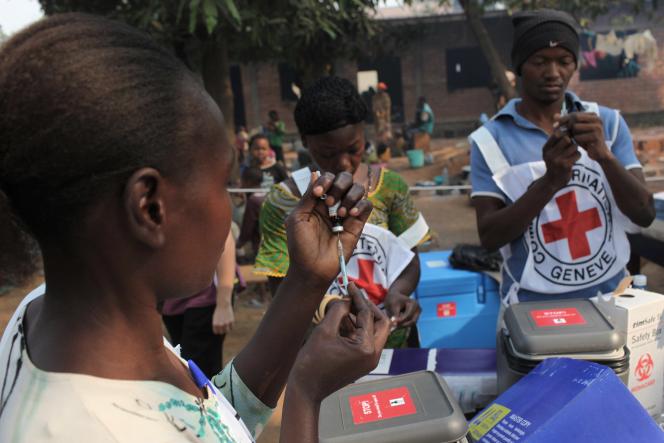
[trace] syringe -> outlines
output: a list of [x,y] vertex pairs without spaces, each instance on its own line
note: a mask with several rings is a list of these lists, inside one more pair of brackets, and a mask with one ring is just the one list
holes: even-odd
[[345,258],[340,235],[344,231],[342,223],[344,221],[338,216],[337,212],[340,205],[340,201],[328,208],[328,213],[332,221],[332,232],[337,233],[337,249],[342,281],[342,285],[341,289],[344,296],[348,295],[347,289],[348,287],[348,279]]

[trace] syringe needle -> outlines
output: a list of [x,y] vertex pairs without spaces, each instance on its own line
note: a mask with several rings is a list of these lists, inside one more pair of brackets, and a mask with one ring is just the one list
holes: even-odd
[[338,239],[337,246],[339,259],[339,263],[341,272],[342,280],[342,290],[344,295],[348,295],[348,279],[345,259],[344,254],[343,247],[340,236],[340,233],[338,233]]

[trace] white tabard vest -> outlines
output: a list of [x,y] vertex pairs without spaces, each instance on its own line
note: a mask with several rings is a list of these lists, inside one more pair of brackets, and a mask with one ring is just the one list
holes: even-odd
[[[600,165],[589,157],[584,149],[580,148],[581,157],[573,167],[572,177],[568,184],[557,192],[554,197],[531,223],[524,234],[528,255],[521,279],[517,281],[507,265],[511,253],[509,245],[500,249],[504,259],[504,269],[515,283],[509,289],[506,302],[517,303],[519,288],[540,293],[551,294],[562,293],[585,289],[606,281],[624,269],[629,259],[630,246],[626,234],[634,226],[617,207],[612,191]],[[545,174],[546,168],[544,160],[511,166],[491,134],[484,126],[471,134],[470,139],[475,142],[492,173],[493,180],[512,202],[522,196],[533,182]],[[616,139],[620,120],[617,110],[611,132],[611,138],[605,142],[610,149]],[[599,115],[598,104],[583,102],[585,110]]]

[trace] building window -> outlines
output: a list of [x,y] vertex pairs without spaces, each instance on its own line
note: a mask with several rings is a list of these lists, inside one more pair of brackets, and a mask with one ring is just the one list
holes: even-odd
[[299,93],[302,84],[301,79],[292,65],[285,63],[280,63],[278,66],[281,97],[282,101],[297,101],[299,97]]
[[466,47],[462,48],[446,49],[446,56],[447,80],[447,88],[449,92],[461,89],[480,87],[491,87],[492,79],[490,68],[483,53],[479,47]]

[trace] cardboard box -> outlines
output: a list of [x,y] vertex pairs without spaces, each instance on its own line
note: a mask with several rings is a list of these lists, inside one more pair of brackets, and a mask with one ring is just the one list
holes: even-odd
[[619,333],[625,336],[627,346],[630,351],[630,370],[628,380],[628,388],[650,414],[654,416],[662,413],[664,389],[664,344],[662,332],[664,324],[664,295],[636,289],[627,289],[622,295],[614,297],[610,295],[598,297],[593,299],[599,309],[611,322]]
[[664,433],[612,370],[598,364],[579,360],[563,358],[552,358],[541,363],[527,375],[505,392],[470,422],[470,436],[475,443],[569,443],[573,442],[594,443],[664,443]]

